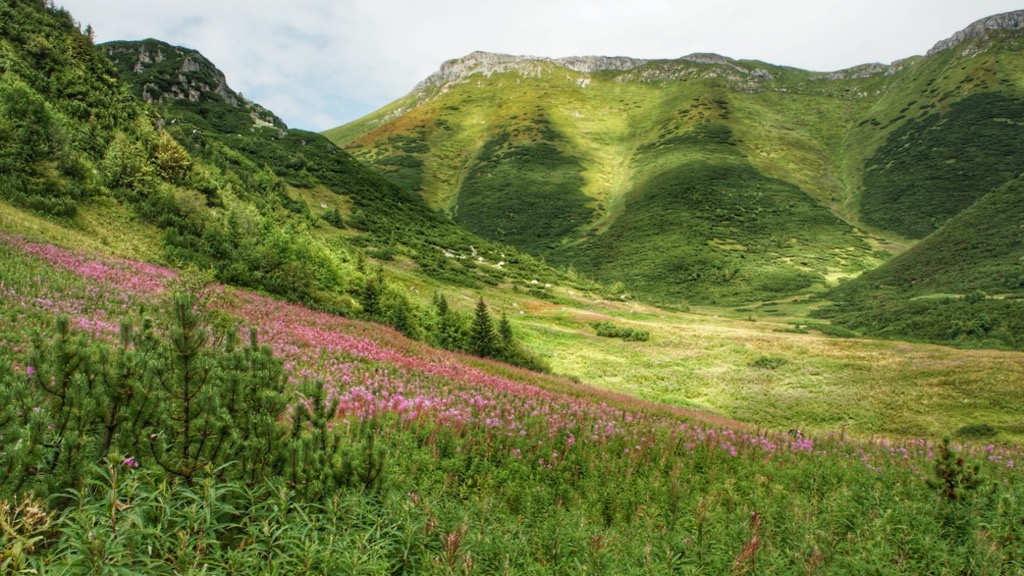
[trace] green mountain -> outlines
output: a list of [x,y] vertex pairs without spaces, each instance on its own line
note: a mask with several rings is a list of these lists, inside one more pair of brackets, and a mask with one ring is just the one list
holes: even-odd
[[[423,199],[384,180],[319,134],[288,128],[276,115],[230,89],[223,73],[199,53],[158,41],[116,42],[98,48],[67,12],[43,1],[19,0],[0,3],[0,221],[7,231],[53,240],[57,235],[74,244],[196,271],[199,278],[263,291],[332,312],[384,322],[411,336],[451,348],[467,349],[471,304],[440,315],[426,298],[413,298],[414,291],[438,292],[454,286],[474,289],[499,284],[527,286],[561,282],[566,278],[532,257],[473,235],[430,208]],[[539,366],[524,349],[507,342],[490,354],[517,363]]]
[[405,97],[364,118],[324,134],[467,229],[609,282],[621,281],[629,289],[657,302],[746,302],[812,292],[881,265],[888,254],[929,235],[991,191],[1016,177],[1023,140],[1020,29],[1024,11],[987,18],[935,47],[927,56],[823,74],[703,53],[659,61],[596,57],[552,59],[479,53],[448,62]]
[[936,231],[912,248],[883,265],[836,289],[833,297],[835,304],[818,311],[818,315],[854,331],[876,336],[902,338],[910,337],[939,342],[955,342],[978,345],[1021,347],[1024,343],[1024,241],[1020,232],[1024,227],[1024,179],[1018,178],[985,195],[948,220]]

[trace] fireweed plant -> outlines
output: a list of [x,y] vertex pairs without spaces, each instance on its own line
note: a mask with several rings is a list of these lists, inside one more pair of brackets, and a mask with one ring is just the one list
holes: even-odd
[[848,439],[840,435],[809,437],[681,416],[670,409],[467,355],[435,350],[382,326],[345,319],[246,291],[197,282],[167,268],[82,254],[5,235],[0,240],[0,573],[101,574],[697,574],[792,573],[829,574],[1016,573],[1024,570],[1024,498],[1016,448],[964,445],[921,439]]

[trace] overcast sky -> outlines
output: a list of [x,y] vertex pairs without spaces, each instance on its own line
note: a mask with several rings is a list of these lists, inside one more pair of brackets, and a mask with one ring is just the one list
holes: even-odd
[[887,63],[924,52],[979,18],[1022,8],[1016,0],[629,0],[87,0],[58,0],[80,23],[93,25],[97,41],[155,38],[199,50],[225,72],[230,86],[280,115],[289,126],[321,131],[353,120],[403,96],[445,61],[479,50],[512,54],[557,57],[584,55],[629,56],[639,58],[676,58],[696,52],[714,52],[737,59],[752,59],[817,71],[833,71],[871,62]]

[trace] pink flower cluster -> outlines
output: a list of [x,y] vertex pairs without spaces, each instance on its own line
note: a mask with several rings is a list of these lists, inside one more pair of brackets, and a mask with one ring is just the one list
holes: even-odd
[[[214,286],[209,304],[240,319],[242,332],[256,326],[260,343],[268,345],[283,360],[293,383],[317,379],[325,383],[329,402],[337,401],[337,421],[359,421],[387,414],[408,425],[423,424],[481,431],[486,438],[501,443],[512,457],[532,458],[543,466],[555,466],[584,445],[611,444],[626,458],[666,457],[671,451],[703,451],[724,458],[744,457],[757,458],[820,456],[835,453],[871,470],[880,470],[880,461],[903,462],[915,469],[932,456],[933,443],[921,440],[851,443],[835,436],[818,440],[798,434],[760,433],[652,415],[637,402],[553,377],[544,377],[464,355],[434,349],[407,339],[391,328],[334,316],[246,291]],[[85,294],[69,294],[56,288],[28,297],[0,284],[0,292],[11,305],[62,313],[71,316],[76,329],[102,335],[116,335],[116,321],[134,301],[155,302],[177,274],[168,268],[108,258],[99,259],[5,235],[0,240],[86,280]],[[984,453],[987,458],[1013,468],[1013,453],[990,446]]]

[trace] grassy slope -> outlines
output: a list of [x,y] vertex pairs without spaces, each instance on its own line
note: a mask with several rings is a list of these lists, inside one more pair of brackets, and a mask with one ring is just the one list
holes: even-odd
[[[509,238],[500,216],[514,212],[525,225],[512,236],[522,249],[542,254],[550,262],[572,266],[607,283],[620,282],[646,299],[669,304],[776,300],[788,294],[817,291],[882,264],[889,254],[902,252],[1019,172],[1014,160],[1020,156],[1021,36],[1013,32],[995,32],[952,49],[895,63],[889,70],[863,68],[826,76],[754,62],[732,63],[772,74],[754,87],[729,78],[729,68],[689,62],[653,63],[636,71],[646,82],[624,81],[615,73],[585,75],[549,66],[539,78],[508,73],[473,77],[416,107],[407,98],[405,114],[392,119],[376,115],[374,132],[349,125],[328,134],[374,165],[385,134],[402,134],[403,123],[425,127],[407,158],[420,158],[415,181],[434,207],[454,211],[460,224]],[[950,231],[830,296],[847,302],[827,315],[846,326],[877,335],[1017,347],[1010,321],[1014,304],[986,302],[988,318],[933,301],[900,302],[901,295],[962,294],[973,289],[1012,294],[1019,253],[1008,249],[982,259],[962,259],[949,246],[991,245],[990,237],[1014,237],[1017,230],[1003,218],[991,218],[954,233]],[[534,141],[521,142],[520,154],[480,155],[485,143],[506,140],[528,133],[539,117],[550,127],[549,140],[561,162],[526,167]],[[536,192],[553,192],[535,184],[545,171],[561,184],[558,204],[521,200]],[[481,187],[468,173],[492,176],[490,200],[500,210],[478,210]],[[650,80],[651,70],[671,70],[673,65],[697,70],[684,80]],[[728,149],[715,138],[697,139],[709,121],[732,132]],[[995,195],[983,209],[993,214],[1015,210],[1012,198]],[[872,300],[896,306],[879,318]],[[817,206],[824,206],[842,220],[828,219]],[[470,210],[458,210],[467,190]],[[592,209],[588,226],[577,224]],[[882,288],[900,286],[897,297]],[[968,221],[952,218],[954,227]]]
[[[795,220],[791,226],[806,232],[799,240],[774,218],[753,229],[739,229],[728,214],[736,205],[728,196],[747,185],[781,186],[774,176],[806,187],[787,191],[785,205],[801,213],[818,212],[817,202],[839,209],[849,195],[837,178],[830,151],[840,147],[841,126],[850,121],[859,100],[831,98],[828,93],[872,83],[811,80],[808,73],[774,67],[772,85],[799,81],[807,93],[788,95],[773,91],[750,93],[730,88],[729,80],[710,78],[660,82],[624,82],[611,73],[583,75],[549,65],[539,79],[506,72],[451,85],[443,94],[345,144],[358,157],[386,171],[397,183],[414,183],[433,206],[454,212],[456,221],[476,232],[502,239],[556,263],[573,266],[606,282],[622,281],[642,295],[662,301],[771,298],[780,282],[754,283],[744,290],[719,286],[718,270],[731,278],[739,271],[758,277],[765,260],[735,257],[735,250],[803,242],[802,250],[772,258],[783,276],[805,278],[791,285],[799,290],[833,277],[856,273],[878,262],[856,231],[838,219],[819,216]],[[662,188],[688,168],[735,162],[736,149],[751,160],[736,179],[705,199],[706,210],[698,210],[670,196],[646,193],[645,183],[660,181]],[[709,221],[715,232],[649,222],[643,211],[653,214],[677,214],[679,221]],[[699,143],[708,121],[735,132],[729,149],[715,146],[715,138]],[[350,126],[326,133],[337,142],[354,134]],[[713,65],[671,63],[696,67],[698,74],[713,75]],[[616,254],[640,255],[630,262]],[[795,114],[811,106],[816,114]],[[415,139],[415,147],[397,137]],[[698,174],[696,182],[710,182]]]
[[[6,229],[22,232],[29,231],[39,238],[57,238],[69,245],[82,245],[127,256],[150,257],[161,251],[157,229],[134,218],[130,210],[109,198],[99,198],[83,204],[82,212],[74,222],[54,222],[28,216],[19,210],[5,206],[3,212]],[[733,404],[724,400],[708,401],[693,395],[685,375],[678,372],[677,367],[658,359],[672,358],[672,349],[678,349],[680,341],[671,336],[671,330],[658,327],[654,339],[666,338],[665,346],[643,344],[636,348],[648,351],[638,355],[617,374],[608,375],[607,386],[615,388],[622,384],[622,390],[641,391],[653,381],[664,381],[669,389],[677,386],[690,391],[680,395],[664,394],[664,398],[685,404],[705,405],[725,414],[750,414],[757,411],[749,405]],[[350,181],[348,185],[378,186],[379,180],[376,176],[360,171],[354,163],[345,161],[338,165],[326,164],[330,148],[311,145],[318,142],[313,136],[297,132],[272,147],[263,142],[278,138],[267,133],[257,132],[247,138],[242,138],[237,144],[238,149],[255,159],[278,165],[283,178],[301,181],[302,171],[323,170],[328,165],[338,170],[336,176],[342,177],[348,169],[361,176]],[[585,362],[591,346],[606,347],[610,343],[590,338],[586,324],[574,324],[571,331],[581,338],[546,340],[548,334],[558,334],[559,319],[549,326],[545,320],[532,327],[523,337],[550,352],[551,359],[557,370],[568,374],[598,378],[590,369],[601,367],[601,363]],[[285,190],[292,196],[302,200],[308,208],[331,202],[332,196],[338,199],[336,206],[346,214],[350,214],[359,198],[382,193],[381,203],[401,200],[402,194],[388,187],[355,189],[365,193],[341,196],[321,186],[293,188]],[[638,91],[653,92],[653,88],[642,85],[622,85],[618,94],[629,113],[609,121],[609,126],[629,124],[635,133],[648,135],[657,134],[644,119]],[[408,260],[400,258],[394,262],[393,273],[419,292],[424,300],[431,292],[447,287],[443,281],[423,276],[414,265],[406,266]],[[547,319],[550,305],[519,293],[494,290],[486,292],[487,297],[503,304],[496,309],[507,311],[511,315],[520,310],[547,310],[543,316]],[[720,366],[710,372],[736,370],[735,385],[742,388],[747,364],[752,361],[742,351],[735,355],[720,356]],[[893,430],[927,430],[937,433],[948,428],[946,423],[930,427],[923,423],[903,422],[892,413],[879,418],[883,426],[893,423]],[[864,382],[887,380],[889,374],[872,372],[870,363],[856,364],[850,373],[840,372],[834,381],[838,385],[861,371],[874,375]],[[666,314],[665,324],[704,326],[709,321],[708,317]],[[312,227],[314,235],[322,235],[329,240],[340,240],[355,232],[351,230],[340,230],[318,223]],[[752,145],[745,142],[737,146],[730,146],[719,141],[716,145],[732,152],[710,154],[717,160],[741,158],[736,151]],[[903,365],[892,380],[909,386],[915,379],[912,365]],[[578,303],[586,299],[578,294],[569,299],[547,295],[549,301],[553,299],[567,306],[588,308]],[[453,300],[463,303],[472,303],[477,291],[449,288],[458,291]],[[307,165],[297,169],[284,166],[299,153],[307,154]],[[752,415],[749,420],[768,425],[781,424],[779,417]],[[970,416],[951,411],[949,426],[959,423],[971,423]],[[981,373],[975,382],[1001,381],[999,371]],[[664,377],[652,377],[644,366],[659,366],[666,371]],[[1012,423],[1006,415],[991,418],[1009,431]],[[819,424],[824,427],[830,427],[846,421],[838,415]],[[796,420],[798,424],[815,423],[812,410]],[[724,336],[721,340],[710,340],[708,345],[729,348],[728,337]],[[607,141],[607,149],[624,146],[623,141],[612,138]],[[337,245],[327,242],[324,247],[341,252],[348,244]],[[568,119],[553,116],[552,124],[556,126]],[[588,121],[597,127],[605,121],[591,117]],[[873,423],[862,428],[869,433],[878,430]],[[569,88],[581,97],[589,93],[577,88]],[[535,324],[528,315],[519,319],[525,324]],[[650,387],[650,396],[659,398],[663,395]],[[430,210],[415,208],[415,214],[429,214]],[[720,309],[711,309],[709,313],[716,314],[726,312]],[[959,352],[947,351],[951,358],[957,358]],[[704,388],[714,381],[710,379],[699,385]],[[764,354],[771,355],[771,348],[763,348]],[[581,122],[589,117],[581,111]],[[802,336],[794,335],[794,339],[801,342]],[[622,174],[613,169],[608,174]],[[842,365],[842,360],[835,360],[836,364]],[[575,357],[579,360],[561,360]],[[678,149],[686,152],[685,145]],[[755,315],[770,313],[759,311]],[[725,397],[734,392],[720,394]],[[660,314],[650,309],[650,314]],[[688,109],[690,101],[684,101]],[[611,135],[618,132],[609,129]],[[876,344],[864,344],[870,348]],[[678,147],[669,146],[673,151]]]
[[[226,169],[239,170],[245,178],[266,167],[285,184],[283,202],[286,211],[275,216],[299,226],[318,250],[349,255],[359,250],[383,260],[397,258],[414,266],[423,274],[451,283],[472,285],[514,280],[522,282],[537,278],[552,281],[558,275],[529,257],[518,255],[501,245],[486,242],[439,216],[417,195],[394,185],[365,168],[320,135],[298,130],[284,130],[273,115],[255,104],[242,101],[234,106],[219,94],[203,91],[198,101],[169,100],[158,108],[167,121],[167,129],[197,157]],[[201,55],[154,41],[112,43],[103,48],[113,57],[126,82],[156,84],[169,94],[176,84],[163,76],[180,68],[185,57],[200,62],[199,69],[185,75],[192,86],[211,85],[215,70]],[[140,75],[133,72],[140,49],[163,51],[164,59]],[[269,118],[276,126],[256,127],[254,116]],[[263,201],[237,193],[234,201],[259,204]],[[398,137],[399,145],[408,145],[408,138]],[[501,260],[507,263],[501,270],[494,265]]]
[[818,313],[834,322],[866,334],[896,338],[909,337],[933,341],[954,341],[969,345],[1021,347],[1024,328],[1024,302],[1020,299],[1024,288],[1024,247],[1020,235],[1006,231],[1021,230],[1024,186],[1019,178],[985,195],[971,206],[950,219],[934,233],[906,252],[837,290],[835,305]]
[[[572,290],[553,289],[558,301],[540,300],[527,293],[491,288],[483,292],[448,287],[407,272],[395,271],[396,278],[425,295],[444,288],[453,307],[469,309],[482,293],[495,313],[507,313],[524,344],[541,353],[556,373],[578,379],[586,386],[696,412],[687,414],[714,422],[737,421],[761,428],[783,431],[794,428],[817,435],[842,430],[853,437],[882,436],[935,438],[971,425],[992,425],[1000,442],[1024,441],[1024,396],[1015,377],[1024,367],[1024,357],[1018,352],[967,350],[923,344],[828,337],[810,328],[809,303],[780,303],[741,312],[715,307],[695,308],[692,313],[675,312],[636,303],[594,300]],[[104,253],[111,248],[95,238],[95,230],[62,227],[6,206],[0,206],[0,230]],[[608,320],[616,325],[647,330],[652,337],[645,343],[597,337],[590,323]],[[537,376],[550,386],[574,388],[563,380]],[[419,343],[407,343],[419,354],[435,354]],[[140,236],[129,227],[122,234]]]

